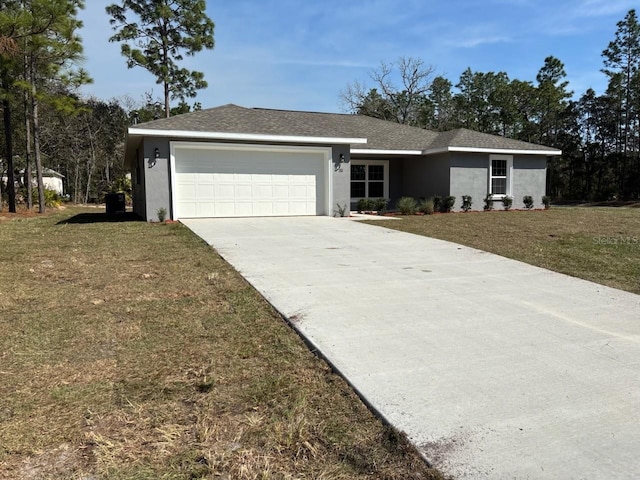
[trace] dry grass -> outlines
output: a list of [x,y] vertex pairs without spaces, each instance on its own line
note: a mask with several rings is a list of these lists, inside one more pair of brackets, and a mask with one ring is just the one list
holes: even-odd
[[70,210],[38,218],[11,217],[0,224],[0,478],[37,479],[415,479],[441,478],[438,473],[427,468],[403,438],[380,423],[337,375],[313,355],[270,307],[228,264],[181,225],[95,222],[106,217],[93,209],[67,222],[79,209]]
[[561,207],[544,211],[476,212],[421,216],[401,217],[401,221],[375,222],[369,223],[417,234],[455,242],[598,283],[640,294],[640,208],[578,207]]

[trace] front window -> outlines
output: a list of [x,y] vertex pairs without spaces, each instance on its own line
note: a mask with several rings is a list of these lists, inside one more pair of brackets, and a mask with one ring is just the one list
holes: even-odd
[[362,198],[388,198],[388,161],[362,161],[352,160],[351,171],[351,198],[356,200]]
[[507,195],[507,159],[500,159],[496,160],[492,160],[491,173],[491,194],[498,194]]
[[501,197],[511,194],[510,187],[511,179],[510,179],[513,162],[513,156],[491,156],[489,172],[489,192],[492,196]]

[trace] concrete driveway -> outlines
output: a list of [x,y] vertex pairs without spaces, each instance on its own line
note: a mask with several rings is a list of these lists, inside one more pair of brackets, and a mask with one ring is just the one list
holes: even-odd
[[380,413],[399,429],[404,430],[434,465],[457,478],[579,479],[640,477],[640,296],[583,281],[459,245],[341,219],[308,217],[304,218],[275,218],[188,220],[182,222],[208,242],[306,336]]

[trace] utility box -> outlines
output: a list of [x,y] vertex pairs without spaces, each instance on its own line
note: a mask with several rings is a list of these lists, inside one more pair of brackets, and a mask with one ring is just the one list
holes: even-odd
[[125,194],[120,192],[121,193],[110,193],[105,195],[106,214],[112,214],[125,213],[126,209]]

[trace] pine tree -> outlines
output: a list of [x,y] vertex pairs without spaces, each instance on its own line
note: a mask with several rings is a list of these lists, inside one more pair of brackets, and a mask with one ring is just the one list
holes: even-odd
[[[620,127],[620,134],[618,143],[622,163],[619,181],[620,192],[624,194],[627,187],[626,183],[628,156],[634,149],[634,126],[637,121],[639,112],[634,104],[640,96],[640,25],[635,10],[631,9],[623,20],[617,23],[615,38],[602,53],[605,67],[603,71],[609,78],[609,92],[619,99],[618,103]],[[638,163],[637,152],[636,150],[636,163]]]
[[138,66],[144,68],[156,77],[157,84],[163,84],[165,117],[170,117],[170,100],[196,97],[196,91],[208,87],[203,73],[178,67],[178,62],[184,59],[184,55],[191,56],[204,49],[212,49],[214,45],[214,24],[205,13],[206,5],[205,0],[122,0],[121,4],[113,4],[106,7],[106,12],[112,17],[110,22],[116,32],[109,40],[113,42],[122,42],[121,52],[127,59],[128,68]]

